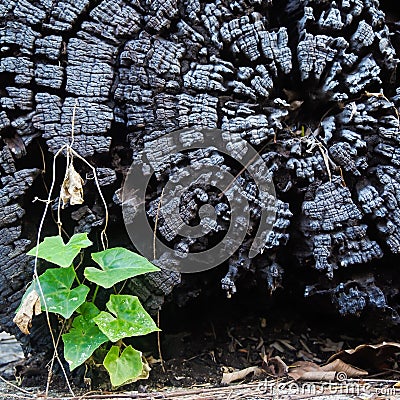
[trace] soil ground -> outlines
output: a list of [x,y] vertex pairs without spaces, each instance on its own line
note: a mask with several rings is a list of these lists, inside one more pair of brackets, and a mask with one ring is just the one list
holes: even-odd
[[[222,372],[254,366],[264,367],[263,355],[270,357],[279,356],[288,365],[299,360],[313,361],[319,365],[324,363],[333,354],[342,349],[352,348],[365,343],[380,343],[384,341],[396,341],[398,335],[394,332],[366,332],[357,321],[337,322],[334,317],[318,315],[313,318],[307,318],[294,307],[280,308],[276,315],[271,308],[265,313],[266,308],[254,306],[249,313],[248,304],[233,301],[227,308],[219,299],[219,307],[209,308],[213,302],[200,303],[182,310],[164,310],[161,314],[161,332],[160,339],[163,365],[161,365],[156,334],[133,343],[143,351],[152,367],[150,378],[122,388],[123,391],[111,392],[106,384],[107,376],[97,369],[86,373],[82,369],[72,383],[81,382],[84,374],[86,385],[72,386],[76,397],[69,394],[63,376],[55,374],[48,395],[48,399],[81,399],[85,398],[100,399],[224,399],[246,399],[250,400],[273,399],[327,399],[331,400],[354,399],[400,399],[400,390],[394,388],[400,377],[396,360],[392,360],[391,367],[379,372],[371,369],[367,379],[338,382],[296,382],[287,378],[275,378],[269,375],[255,377],[249,376],[229,386],[221,384]],[[16,387],[1,381],[0,400],[20,398],[44,398],[47,373],[23,361],[16,342],[2,335],[0,339],[0,356],[4,367],[0,373]],[[14,369],[17,365],[22,383],[19,388],[15,379]]]

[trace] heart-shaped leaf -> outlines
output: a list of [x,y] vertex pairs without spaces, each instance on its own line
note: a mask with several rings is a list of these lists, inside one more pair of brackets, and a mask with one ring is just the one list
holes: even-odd
[[100,265],[101,269],[90,267],[85,268],[84,274],[87,279],[105,288],[109,288],[117,283],[125,280],[145,273],[159,271],[159,268],[150,263],[147,259],[138,254],[121,247],[117,247],[95,253],[92,253],[92,257],[95,262]]
[[81,314],[73,319],[72,327],[68,333],[61,335],[64,343],[64,357],[70,366],[70,370],[72,371],[87,360],[99,346],[108,341],[108,338],[99,329],[93,320],[100,312],[98,308],[93,303],[85,302],[79,307],[78,312]]
[[[82,248],[86,248],[93,244],[88,238],[86,233],[79,233],[74,235],[73,235],[67,244],[65,244],[61,236],[46,237],[38,246],[38,258],[40,258],[58,265],[65,268],[69,267]],[[36,256],[36,246],[26,254],[33,256]]]
[[25,297],[34,289],[40,296],[41,309],[45,311],[45,301],[47,306],[48,311],[59,314],[65,318],[68,319],[79,306],[83,304],[89,291],[88,287],[84,285],[80,285],[73,289],[71,287],[75,277],[75,272],[72,266],[68,268],[55,268],[46,270],[39,278],[41,289],[40,289],[37,281],[34,281],[27,290],[24,296]]
[[107,308],[112,314],[103,311],[93,319],[104,334],[113,342],[115,342],[123,338],[127,337],[144,335],[159,330],[151,317],[144,309],[137,296],[125,295],[115,295],[111,294],[110,300],[106,303]]
[[147,379],[149,370],[143,363],[142,360],[141,352],[136,350],[131,346],[126,347],[123,351],[121,355],[119,354],[120,350],[118,346],[112,346],[105,358],[103,362],[104,366],[109,373],[111,382],[114,388],[126,384],[131,383],[139,379]]

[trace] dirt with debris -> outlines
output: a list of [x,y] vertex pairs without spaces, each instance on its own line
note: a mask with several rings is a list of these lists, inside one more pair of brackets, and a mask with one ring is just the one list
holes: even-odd
[[[296,307],[292,307],[292,313],[288,309],[284,317],[274,314],[273,309],[266,313],[264,308],[249,310],[237,303],[230,304],[229,308],[220,307],[211,311],[208,303],[183,310],[166,310],[161,315],[161,326],[163,330],[160,336],[163,364],[161,364],[156,335],[150,335],[134,342],[135,346],[143,351],[152,367],[149,380],[122,387],[122,391],[109,393],[105,371],[81,369],[72,381],[74,393],[77,399],[84,394],[89,398],[126,398],[159,399],[163,398],[192,399],[262,399],[279,398],[304,399],[308,398],[323,399],[400,399],[398,360],[397,334],[365,332],[356,321],[348,321],[347,325],[337,323],[331,316],[308,318],[296,312]],[[388,352],[387,347],[375,349],[368,346],[363,347],[344,361],[368,372],[368,375],[352,379],[348,376],[338,380],[335,372],[331,380],[308,381],[291,379],[281,365],[288,366],[291,372],[295,362],[308,362],[318,367],[327,362],[332,355],[339,354],[344,349],[353,349],[366,343],[380,344],[384,341],[393,343]],[[0,342],[0,355],[10,367],[19,367],[23,393],[18,388],[3,384],[0,388],[1,399],[21,397],[36,398],[44,394],[47,375],[43,371],[21,361],[21,354],[16,352],[18,344],[7,337]],[[60,375],[54,374],[48,398],[60,399],[72,398],[72,394],[67,391],[65,382]],[[251,371],[228,385],[221,383],[223,375],[245,369]],[[14,384],[18,384],[9,367],[6,377]],[[3,358],[7,351],[9,355],[19,355],[19,359]],[[283,364],[279,365],[274,360],[281,360]],[[79,381],[86,385],[77,385]]]

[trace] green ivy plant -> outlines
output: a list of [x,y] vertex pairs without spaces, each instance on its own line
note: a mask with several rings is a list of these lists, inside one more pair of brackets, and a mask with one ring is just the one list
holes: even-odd
[[55,313],[68,320],[68,329],[62,336],[64,347],[64,356],[72,371],[87,361],[98,350],[108,342],[113,343],[104,358],[103,364],[110,376],[111,384],[116,387],[147,377],[149,369],[142,356],[141,352],[123,343],[123,339],[148,334],[159,330],[154,321],[142,306],[137,296],[118,294],[111,294],[104,310],[99,310],[95,303],[98,287],[108,289],[118,283],[142,274],[160,270],[143,257],[122,247],[117,247],[98,252],[91,253],[91,258],[100,268],[85,267],[83,273],[85,280],[80,282],[73,263],[80,251],[92,245],[86,233],[79,233],[72,236],[66,245],[61,236],[46,237],[38,246],[30,250],[27,254],[48,261],[58,267],[48,269],[29,286],[21,302],[21,308],[35,291],[41,310]]

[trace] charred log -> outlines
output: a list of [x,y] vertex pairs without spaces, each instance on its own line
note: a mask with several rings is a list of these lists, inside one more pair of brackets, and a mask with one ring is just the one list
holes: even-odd
[[[60,0],[35,2],[0,0],[0,134],[1,138],[0,237],[0,327],[13,333],[12,315],[32,274],[32,264],[24,253],[32,247],[42,204],[30,202],[44,192],[39,170],[49,171],[51,156],[70,140],[72,116],[75,108],[74,148],[96,167],[114,223],[121,227],[121,187],[131,163],[156,171],[147,195],[147,217],[153,225],[156,219],[158,235],[172,249],[156,258],[162,272],[128,284],[127,290],[140,294],[149,310],[156,311],[184,277],[172,270],[177,257],[212,246],[229,228],[231,218],[228,198],[208,185],[207,177],[192,183],[179,203],[180,218],[188,225],[199,224],[199,209],[206,204],[213,205],[215,218],[200,218],[205,235],[197,239],[177,236],[177,227],[156,214],[161,207],[164,214],[177,209],[175,203],[161,203],[165,182],[184,179],[186,166],[199,169],[205,165],[231,171],[236,177],[231,192],[249,202],[250,223],[247,227],[236,220],[238,230],[244,230],[244,239],[220,268],[221,287],[231,296],[250,275],[264,285],[266,296],[278,289],[285,290],[288,275],[296,274],[306,296],[328,295],[340,314],[360,315],[368,306],[391,315],[391,323],[399,324],[399,305],[382,280],[373,280],[375,268],[370,262],[400,252],[400,178],[399,121],[400,89],[396,71],[400,49],[399,21],[388,21],[376,0],[278,2],[266,0],[214,1],[191,0],[145,1],[105,0]],[[248,257],[262,213],[271,204],[263,200],[251,176],[235,162],[245,156],[250,145],[256,148],[267,168],[258,171],[262,179],[273,181],[276,192],[276,219],[271,230],[263,232],[255,239],[260,255]],[[77,167],[86,179],[85,206],[66,208],[69,229],[97,234],[105,216],[89,170],[83,164]],[[232,159],[209,147],[189,152],[178,151],[170,133],[185,128],[196,128],[182,139],[187,146],[200,141],[195,129],[221,129]],[[350,275],[355,267],[372,279],[356,281]],[[287,253],[295,255],[291,260],[302,272],[286,264]],[[129,242],[119,230],[114,242]],[[314,282],[317,275],[323,284]]]

